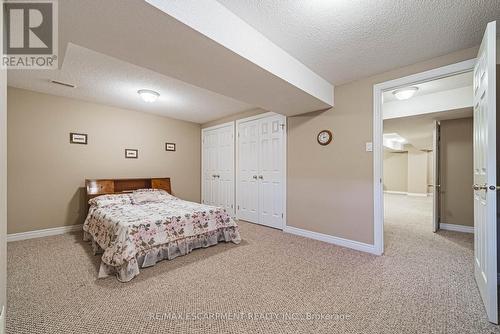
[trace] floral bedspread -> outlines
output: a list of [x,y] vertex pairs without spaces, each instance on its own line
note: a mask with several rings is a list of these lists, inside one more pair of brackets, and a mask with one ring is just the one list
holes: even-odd
[[154,194],[158,196],[147,198],[148,194],[134,193],[129,195],[104,195],[90,201],[90,209],[83,228],[85,232],[89,233],[97,243],[104,251],[102,261],[108,265],[118,267],[123,265],[156,246],[173,242],[179,240],[225,229],[231,233],[230,238],[232,242],[237,243],[241,241],[237,224],[223,208],[216,207],[185,201],[165,193]]

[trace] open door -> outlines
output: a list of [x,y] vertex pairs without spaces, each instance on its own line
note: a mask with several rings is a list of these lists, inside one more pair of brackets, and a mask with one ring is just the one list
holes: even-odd
[[474,264],[475,278],[490,322],[498,323],[497,294],[497,227],[497,215],[496,208],[497,204],[496,177],[496,22],[491,22],[487,26],[479,51],[474,71],[474,159],[474,225],[475,229],[474,240]]
[[439,153],[440,147],[440,125],[439,121],[435,121],[435,125],[433,133],[433,185],[432,183],[433,191],[433,232],[437,232],[439,230],[440,214],[440,177],[440,157]]

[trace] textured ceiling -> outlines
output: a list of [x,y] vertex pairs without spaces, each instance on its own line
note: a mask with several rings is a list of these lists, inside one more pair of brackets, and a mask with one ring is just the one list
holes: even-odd
[[217,0],[275,43],[321,76],[336,85],[399,67],[411,64],[461,49],[479,45],[487,22],[500,19],[500,0],[319,0]]
[[[143,0],[59,0],[59,59],[65,55],[67,43],[72,43],[158,73],[266,110],[270,110],[288,115],[298,114],[328,108],[330,105],[261,67],[195,30]],[[200,15],[201,20],[210,20],[214,17]],[[211,1],[199,1],[200,7]],[[227,34],[232,32],[230,24],[226,29]],[[180,6],[184,0],[175,0]],[[256,48],[254,44],[248,44],[248,47]]]
[[[23,70],[8,70],[8,85],[54,94],[72,97],[142,111],[152,112],[180,119],[202,123],[256,107],[289,115],[324,109],[330,105],[284,79],[264,69],[146,2],[141,0],[59,0],[59,71]],[[146,105],[142,103],[134,92],[141,88],[152,88],[160,91],[162,95],[158,103]],[[79,87],[73,90],[49,84],[47,80],[59,78],[64,81],[68,78]],[[333,99],[333,87],[300,63],[301,67],[331,88],[329,92]],[[215,5],[234,17],[232,13],[214,0]],[[208,18],[200,14],[201,19]]]
[[[10,71],[8,77],[8,85],[44,93],[73,98],[140,111],[148,112],[183,120],[201,123],[253,108],[252,106],[244,103],[163,75],[158,73],[97,52],[69,43],[61,70],[52,70]],[[160,97],[155,103],[145,103],[136,92],[140,89],[151,89],[160,93]],[[55,80],[76,85],[76,89],[50,83],[50,80]]]

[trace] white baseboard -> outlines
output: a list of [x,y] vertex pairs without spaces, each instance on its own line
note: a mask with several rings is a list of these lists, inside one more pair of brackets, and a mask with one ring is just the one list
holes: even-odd
[[408,196],[421,197],[427,197],[427,193],[407,193]]
[[377,255],[381,255],[376,252],[374,245],[364,243],[347,239],[342,238],[320,233],[311,231],[289,226],[285,226],[284,232],[304,237],[321,241],[336,245],[353,249],[360,251]]
[[79,225],[65,226],[61,227],[39,230],[17,233],[7,235],[7,242],[15,241],[24,240],[42,237],[57,235],[75,231],[81,231],[83,226],[84,225]]
[[440,223],[439,225],[440,229],[454,231],[468,233],[474,233],[474,227],[472,226],[467,226],[451,224],[444,223]]
[[399,191],[384,191],[385,194],[393,194],[404,195],[418,197],[425,197],[430,196],[433,194],[423,193],[411,193]]

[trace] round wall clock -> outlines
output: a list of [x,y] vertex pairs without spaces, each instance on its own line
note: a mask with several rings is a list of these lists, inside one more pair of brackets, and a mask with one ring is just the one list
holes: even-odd
[[324,146],[329,144],[332,141],[333,137],[332,132],[328,130],[323,130],[321,131],[320,131],[317,137],[317,140],[319,144]]

